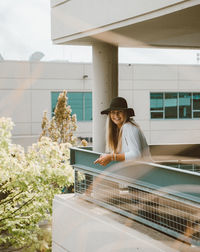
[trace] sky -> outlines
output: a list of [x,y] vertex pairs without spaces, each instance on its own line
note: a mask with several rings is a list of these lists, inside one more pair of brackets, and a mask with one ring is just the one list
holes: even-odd
[[[42,61],[58,61],[81,62],[92,62],[92,47],[80,46],[53,45],[51,39],[50,10],[50,0],[0,0],[0,55],[6,60],[28,60],[32,53],[37,51],[41,52],[45,55],[42,59]],[[163,49],[119,48],[119,63],[158,64],[200,64],[200,59],[198,60],[197,54],[200,54],[200,50]]]

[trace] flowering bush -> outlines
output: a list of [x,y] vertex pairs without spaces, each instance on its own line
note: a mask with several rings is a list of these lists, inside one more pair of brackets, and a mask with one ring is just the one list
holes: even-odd
[[42,232],[40,228],[39,223],[50,218],[52,209],[52,199],[56,193],[60,193],[64,186],[73,184],[73,170],[69,163],[69,148],[70,144],[53,142],[49,137],[41,137],[40,141],[30,146],[26,154],[22,146],[11,143],[11,131],[13,127],[13,121],[9,118],[0,118],[0,250],[11,248],[26,248],[26,252],[31,244],[36,243],[39,247],[33,250],[48,251],[48,244],[44,241],[37,243],[38,239]]

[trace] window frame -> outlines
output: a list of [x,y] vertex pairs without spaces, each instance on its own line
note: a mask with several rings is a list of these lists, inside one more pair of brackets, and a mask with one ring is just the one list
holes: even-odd
[[194,98],[193,97],[195,96],[193,96],[195,93],[200,95],[200,92],[191,92],[192,96],[192,118],[195,119],[200,119],[198,117],[194,117],[194,113],[197,112],[199,112],[200,114],[200,109],[193,109],[193,102]]
[[[195,112],[200,113],[200,109],[193,109],[193,104],[194,96],[195,94],[199,94],[200,96],[200,92],[196,91],[197,92],[191,92],[193,91],[187,92],[182,91],[180,92],[169,91],[162,92],[156,91],[154,92],[150,92],[150,120],[198,120],[200,119],[200,115],[199,117],[194,117],[194,114]],[[175,118],[165,118],[165,98],[167,93],[176,93],[177,95],[177,117]],[[191,117],[185,118],[180,118],[180,102],[179,98],[180,94],[184,94],[182,93],[189,94],[190,94],[191,103],[190,108],[191,106]],[[163,110],[151,110],[151,94],[158,94],[156,93],[162,94],[163,100]],[[156,112],[155,113],[161,112],[163,113],[163,117],[161,118],[152,118],[152,113]]]
[[[165,110],[164,112],[164,101],[163,96],[164,98],[164,93],[158,92],[154,92],[156,93],[150,93],[150,118],[155,119],[162,119],[160,118],[153,118],[151,117],[152,113],[156,115],[156,114],[160,113],[164,114]],[[159,94],[157,93],[162,94],[162,109],[158,110],[160,109],[155,110],[151,110],[151,94]]]

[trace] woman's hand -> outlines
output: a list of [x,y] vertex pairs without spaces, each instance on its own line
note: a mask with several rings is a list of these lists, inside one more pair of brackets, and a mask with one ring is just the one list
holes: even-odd
[[99,164],[103,166],[105,166],[112,161],[112,154],[102,154],[98,159],[94,161],[94,164]]

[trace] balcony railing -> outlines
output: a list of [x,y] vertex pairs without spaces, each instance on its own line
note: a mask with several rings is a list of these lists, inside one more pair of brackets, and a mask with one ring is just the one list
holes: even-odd
[[186,242],[200,246],[200,173],[175,168],[150,162],[126,162],[112,163],[105,167],[92,163],[100,154],[87,149],[71,148],[71,162],[75,171],[75,194],[82,198],[143,223],[177,238]]

